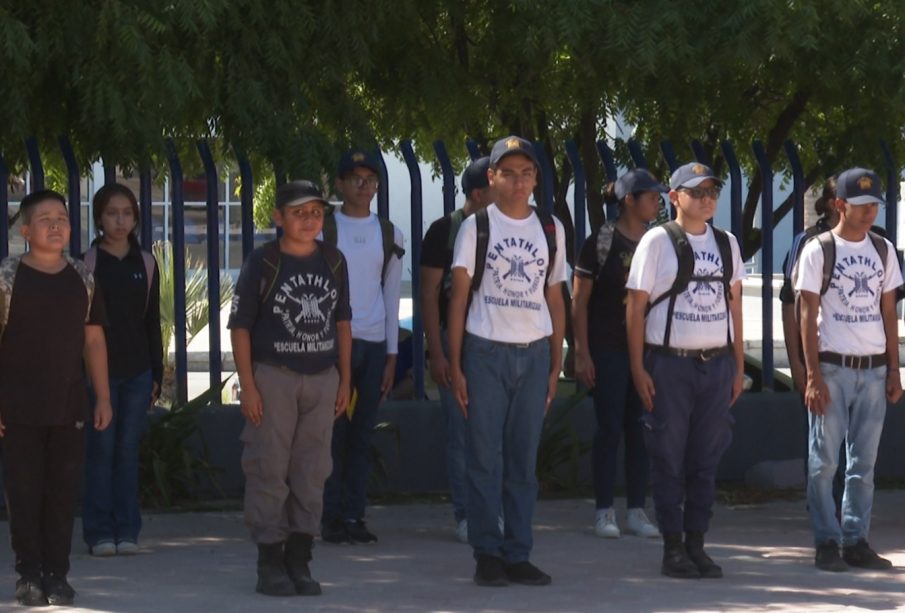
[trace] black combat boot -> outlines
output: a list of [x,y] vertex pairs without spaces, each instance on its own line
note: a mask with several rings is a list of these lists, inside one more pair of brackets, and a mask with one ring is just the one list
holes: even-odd
[[661,573],[668,577],[689,579],[700,577],[700,573],[697,567],[688,556],[683,542],[681,533],[664,533],[664,552]]
[[320,584],[312,578],[308,563],[312,558],[313,535],[301,533],[291,533],[286,545],[284,558],[286,569],[290,578],[294,584],[296,593],[300,595],[314,596],[322,594]]
[[256,592],[271,596],[289,596],[296,595],[295,587],[286,570],[283,559],[283,543],[275,543],[271,544],[258,544],[257,579]]
[[721,578],[723,575],[721,567],[714,562],[704,551],[704,536],[703,532],[691,531],[693,532],[686,532],[685,547],[688,557],[694,564],[697,568],[702,578]]

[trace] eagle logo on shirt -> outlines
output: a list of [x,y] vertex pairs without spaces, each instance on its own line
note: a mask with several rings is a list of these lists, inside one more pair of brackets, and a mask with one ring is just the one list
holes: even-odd
[[545,256],[547,252],[545,244],[538,245],[531,241],[523,238],[505,237],[488,249],[486,268],[499,296],[489,300],[500,306],[508,306],[525,307],[535,309],[539,306],[538,299],[543,300],[543,290],[542,285],[546,277],[547,260]]
[[885,271],[883,266],[877,258],[861,255],[853,255],[837,259],[830,286],[844,306],[851,310],[853,314],[864,315],[870,313],[879,314],[879,307]]
[[273,312],[282,324],[288,334],[295,340],[310,343],[319,341],[328,335],[332,328],[332,315],[338,299],[338,291],[333,280],[322,275],[308,273],[304,274],[291,275],[276,288],[273,299]]

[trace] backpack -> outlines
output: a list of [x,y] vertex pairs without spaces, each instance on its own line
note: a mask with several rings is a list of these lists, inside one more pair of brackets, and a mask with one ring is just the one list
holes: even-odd
[[[832,232],[828,230],[815,233],[809,237],[805,236],[799,243],[797,256],[799,256],[806,243],[813,239],[819,242],[823,255],[823,267],[821,281],[820,296],[825,295],[829,288],[836,262],[836,247]],[[866,232],[883,263],[885,276],[887,265],[888,245],[885,239],[873,231]],[[792,288],[797,284],[800,257],[796,257],[795,263],[790,264],[792,271]],[[795,291],[795,316],[797,321],[801,323],[800,308],[801,297],[799,291]]]
[[[385,280],[389,264],[394,255],[401,259],[405,253],[404,249],[395,243],[395,229],[393,225],[389,220],[378,216],[381,231],[383,252],[383,263],[381,275],[381,287],[383,287]],[[323,235],[323,242],[335,246],[338,244],[338,234],[336,220],[333,213],[333,207],[329,207],[324,218],[322,233]]]
[[[475,213],[477,234],[476,244],[474,272],[471,285],[472,292],[477,292],[480,287],[486,267],[487,252],[489,245],[489,215],[486,208],[482,208]],[[548,263],[545,280],[545,286],[552,271],[554,258],[557,250],[555,224],[553,217],[550,213],[537,207],[531,207],[542,226],[548,250]]]
[[[447,241],[447,250],[450,254],[454,251],[455,243],[457,237],[462,223],[466,217],[463,209],[457,209],[450,214],[450,226]],[[450,296],[452,283],[452,269],[446,271],[443,279],[442,286],[448,300]]]
[[694,253],[685,232],[677,222],[670,221],[662,225],[671,241],[678,261],[678,268],[676,277],[671,288],[656,298],[647,308],[647,314],[656,306],[665,300],[669,299],[664,340],[664,346],[669,347],[671,330],[675,304],[677,297],[686,290],[691,281],[704,282],[720,281],[723,287],[727,316],[727,344],[731,344],[731,336],[729,312],[729,302],[731,298],[730,287],[734,271],[734,265],[729,238],[726,232],[715,227],[712,228],[720,256],[723,272],[721,276],[694,276]]
[[[21,256],[11,256],[0,262],[0,338],[4,332],[8,322],[13,290],[17,271],[21,260]],[[88,299],[88,306],[85,316],[85,323],[88,323],[95,290],[95,281],[93,275],[84,262],[75,259],[64,253],[64,257],[79,275],[85,286]]]
[[[272,293],[278,279],[281,266],[281,260],[278,240],[273,240],[262,245],[262,271],[259,288],[259,304],[263,305]],[[342,269],[344,262],[342,255],[336,247],[322,241],[316,241],[318,248],[326,261],[337,286],[342,286],[344,275]]]
[[[146,311],[149,302],[151,293],[153,276],[156,262],[153,255],[143,250],[140,250],[145,270],[147,283],[147,290],[145,306]],[[96,268],[97,256],[97,246],[91,246],[85,253],[83,257],[83,261],[87,268],[93,275]]]

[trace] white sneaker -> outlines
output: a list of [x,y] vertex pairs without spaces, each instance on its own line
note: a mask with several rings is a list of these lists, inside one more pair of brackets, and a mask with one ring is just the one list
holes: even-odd
[[90,547],[90,555],[97,557],[108,557],[116,555],[116,545],[111,541],[102,541]]
[[116,548],[116,553],[119,555],[135,555],[139,553],[139,548],[138,544],[132,541],[124,540],[117,543]]
[[468,543],[468,528],[467,519],[463,519],[458,522],[455,532],[456,539],[460,542],[466,544]]
[[643,538],[656,538],[660,536],[659,530],[649,520],[642,508],[632,508],[627,510],[626,525],[627,523],[627,532]]
[[605,538],[619,538],[621,534],[616,522],[615,513],[613,508],[599,509],[596,514],[595,533],[598,537]]

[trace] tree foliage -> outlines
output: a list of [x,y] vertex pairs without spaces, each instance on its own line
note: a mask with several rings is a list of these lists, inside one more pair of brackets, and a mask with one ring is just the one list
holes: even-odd
[[[757,239],[751,229],[760,193],[750,147],[752,139],[761,139],[777,172],[786,170],[783,141],[796,141],[810,182],[855,163],[882,167],[878,139],[885,139],[897,159],[902,157],[905,119],[905,14],[894,0],[731,0],[721,3],[702,0],[506,0],[372,0],[9,0],[0,7],[0,78],[8,85],[0,102],[0,149],[14,169],[25,165],[23,138],[35,134],[45,151],[53,150],[58,136],[68,135],[83,166],[100,156],[124,166],[149,163],[163,166],[163,138],[175,138],[187,166],[198,163],[193,141],[210,137],[222,159],[231,159],[235,148],[248,154],[257,173],[329,179],[339,151],[351,144],[393,146],[402,138],[412,138],[423,159],[432,159],[432,141],[444,138],[460,166],[465,161],[464,139],[471,136],[483,147],[510,131],[543,141],[558,170],[554,183],[557,214],[571,227],[565,196],[572,175],[563,153],[562,142],[570,137],[578,142],[589,178],[589,210],[593,223],[599,223],[603,175],[593,143],[607,137],[622,162],[629,162],[624,140],[630,136],[642,143],[653,169],[663,176],[667,170],[657,148],[663,139],[675,143],[680,158],[690,158],[686,143],[699,138],[718,171],[726,171],[719,143],[732,140],[751,181],[745,202],[746,252],[753,253]],[[614,126],[629,126],[629,135],[614,131]],[[777,209],[776,221],[789,209]]]

